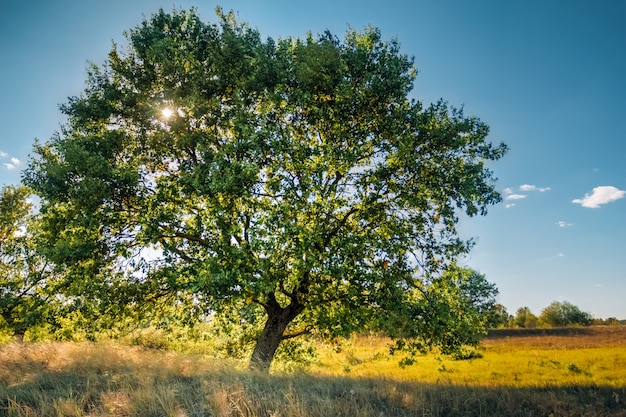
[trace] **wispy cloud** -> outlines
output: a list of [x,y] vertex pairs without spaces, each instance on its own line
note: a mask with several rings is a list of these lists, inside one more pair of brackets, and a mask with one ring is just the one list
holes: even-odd
[[510,194],[505,197],[506,200],[516,200],[523,199],[527,197],[527,195],[521,194]]
[[561,228],[569,227],[573,226],[573,223],[569,223],[564,221],[559,221],[555,223]]
[[[503,190],[505,200],[509,201],[514,200],[519,200],[527,198],[528,194],[527,193],[537,191],[543,193],[552,189],[549,187],[537,187],[536,185],[528,184],[523,184],[518,187],[508,187]],[[509,203],[504,207],[509,208],[516,206],[512,203]]]
[[626,196],[626,191],[617,188],[612,186],[599,186],[592,189],[592,194],[585,194],[584,198],[572,200],[572,203],[579,204],[587,208],[598,208],[602,205],[618,200]]
[[519,189],[522,191],[536,191],[543,192],[550,191],[551,189],[551,187],[538,187],[534,185],[528,184],[524,184],[519,187]]
[[8,155],[7,153],[1,150],[0,151],[0,157],[7,157]]

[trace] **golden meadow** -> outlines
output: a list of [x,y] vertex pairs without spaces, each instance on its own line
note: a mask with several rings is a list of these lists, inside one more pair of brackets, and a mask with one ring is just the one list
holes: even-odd
[[316,358],[304,370],[277,363],[270,376],[245,371],[245,361],[212,357],[206,352],[198,353],[191,347],[184,352],[127,345],[117,342],[62,342],[8,343],[0,346],[0,415],[13,416],[268,416],[376,416],[626,416],[626,326],[595,326],[563,329],[505,329],[492,331],[471,359],[457,360],[434,353],[418,357],[414,366],[399,367],[399,357],[388,355],[388,341],[374,336],[361,336],[336,345],[316,344]]

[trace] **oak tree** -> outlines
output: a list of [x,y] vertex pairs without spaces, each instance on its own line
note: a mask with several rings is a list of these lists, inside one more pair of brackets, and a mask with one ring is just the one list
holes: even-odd
[[144,303],[166,297],[189,306],[190,310],[219,315],[220,311],[247,311],[247,320],[264,320],[252,356],[251,367],[267,370],[281,340],[313,331],[329,337],[345,335],[368,326],[391,330],[390,322],[404,322],[402,336],[423,346],[452,346],[476,340],[466,329],[462,311],[446,314],[444,306],[481,301],[452,290],[459,280],[442,278],[451,261],[469,250],[473,242],[459,238],[456,227],[460,215],[486,215],[488,205],[500,202],[492,173],[485,164],[504,155],[507,146],[487,142],[488,125],[443,101],[427,106],[410,98],[416,73],[413,59],[402,53],[397,40],[385,41],[377,29],[349,30],[342,40],[327,32],[306,38],[262,39],[259,32],[218,10],[218,23],[204,23],[194,11],[160,11],[127,33],[127,47],[114,45],[104,65],[91,65],[85,90],[61,107],[69,119],[62,131],[45,144],[37,144],[23,180],[40,195],[47,253],[53,261],[70,265],[76,272],[70,275],[85,288],[102,269],[113,271],[112,278],[99,278],[101,286],[136,288],[129,302]]

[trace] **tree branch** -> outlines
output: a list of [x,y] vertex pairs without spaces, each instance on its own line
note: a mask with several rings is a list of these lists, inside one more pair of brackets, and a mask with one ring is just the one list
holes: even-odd
[[358,207],[353,207],[348,211],[347,211],[342,219],[338,221],[338,222],[326,235],[323,246],[328,248],[330,241],[339,231],[347,222],[351,216],[359,211]]
[[163,245],[167,247],[168,250],[174,253],[180,257],[182,259],[190,263],[195,261],[193,258],[187,255],[183,252],[173,246],[167,245],[165,241],[163,241],[167,238],[173,238],[170,236],[163,236],[159,238],[159,240]]
[[310,334],[311,334],[312,327],[308,327],[298,332],[288,334],[284,334],[282,337],[282,340],[286,340],[298,337],[303,335]]

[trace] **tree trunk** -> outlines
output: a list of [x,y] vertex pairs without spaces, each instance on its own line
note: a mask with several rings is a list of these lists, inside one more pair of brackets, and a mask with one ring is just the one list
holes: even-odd
[[24,332],[17,332],[13,334],[13,339],[15,343],[22,344],[24,340]]
[[304,307],[298,303],[293,303],[283,308],[272,297],[270,301],[265,307],[268,317],[263,330],[256,343],[250,362],[249,369],[259,371],[265,373],[269,373],[270,366],[275,353],[283,338],[283,334],[289,323],[303,311]]

